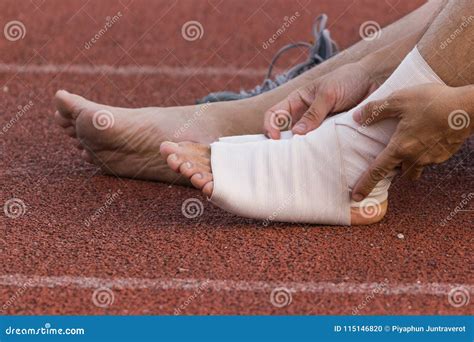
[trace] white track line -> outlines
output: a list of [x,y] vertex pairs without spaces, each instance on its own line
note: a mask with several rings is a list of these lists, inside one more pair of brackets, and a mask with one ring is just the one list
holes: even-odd
[[346,294],[362,294],[371,293],[376,290],[386,295],[397,295],[401,294],[414,295],[447,295],[452,288],[461,287],[474,294],[474,285],[442,283],[393,283],[388,282],[380,283],[362,283],[346,282],[342,283],[320,282],[276,282],[194,279],[182,279],[178,278],[164,279],[120,278],[111,279],[91,277],[63,276],[31,276],[17,274],[0,276],[0,285],[7,286],[49,288],[61,287],[84,288],[98,288],[102,287],[135,290],[145,289],[150,290],[194,290],[206,288],[217,291],[269,292],[276,288],[284,288],[290,292]]
[[240,69],[232,66],[224,67],[185,67],[163,66],[121,66],[99,65],[73,64],[74,65],[60,64],[49,64],[39,65],[29,64],[25,65],[0,63],[0,73],[21,73],[44,74],[56,74],[63,73],[87,75],[94,75],[101,74],[125,76],[150,75],[181,76],[179,77],[202,76],[234,76],[254,78],[264,76],[267,69],[260,69],[250,68]]

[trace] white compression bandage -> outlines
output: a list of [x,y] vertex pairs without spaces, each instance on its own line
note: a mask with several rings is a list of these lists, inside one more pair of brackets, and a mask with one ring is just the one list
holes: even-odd
[[[366,127],[358,124],[352,118],[353,110],[326,119],[320,127],[304,136],[292,136],[290,132],[283,132],[281,140],[271,140],[262,135],[239,136],[222,138],[211,146],[211,162],[214,181],[214,188],[211,201],[220,207],[237,215],[270,221],[276,221],[350,225],[350,207],[360,205],[350,200],[350,192],[358,179],[387,144],[397,125],[397,119],[387,119]],[[357,107],[362,106],[368,102],[385,98],[396,90],[427,83],[443,83],[415,48],[403,61],[386,82]],[[376,205],[386,200],[391,177],[378,184],[366,200],[361,202],[363,206]]]

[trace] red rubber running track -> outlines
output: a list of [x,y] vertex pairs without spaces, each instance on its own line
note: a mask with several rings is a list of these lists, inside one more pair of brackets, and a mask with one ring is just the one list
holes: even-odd
[[[229,0],[171,1],[120,0],[86,1],[3,0],[0,5],[1,26],[18,19],[25,27],[26,35],[15,42],[0,38],[0,154],[0,203],[18,204],[19,212],[0,215],[0,310],[12,314],[174,314],[178,309],[181,314],[352,314],[473,314],[473,306],[466,296],[473,292],[472,246],[473,242],[472,190],[473,186],[472,140],[447,164],[427,169],[421,181],[414,183],[397,179],[391,189],[390,211],[382,223],[366,227],[333,227],[274,224],[264,228],[260,222],[238,218],[210,205],[197,191],[184,187],[109,177],[82,161],[71,143],[53,123],[52,95],[60,87],[104,103],[129,107],[188,104],[211,90],[252,86],[260,82],[270,59],[279,47],[291,41],[309,40],[312,19],[323,11],[329,15],[332,34],[343,48],[359,40],[359,25],[372,19],[384,27],[420,5],[423,1],[394,0],[234,1]],[[203,214],[191,220],[183,216],[181,206],[188,197],[203,201]],[[201,39],[185,41],[180,33],[184,22],[196,20],[204,27]],[[266,50],[261,46],[296,10],[302,15]],[[121,17],[87,49],[84,45],[120,10]],[[288,57],[288,64],[301,57],[301,50]],[[453,302],[453,293],[459,294],[464,302]],[[83,224],[94,216],[89,226]]]

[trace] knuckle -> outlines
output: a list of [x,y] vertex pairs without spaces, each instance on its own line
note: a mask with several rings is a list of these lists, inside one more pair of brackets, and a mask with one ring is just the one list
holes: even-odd
[[404,157],[414,159],[423,152],[420,150],[420,146],[417,141],[411,140],[412,139],[408,140],[405,140],[399,143],[397,147],[396,148],[396,154]]
[[318,112],[317,111],[314,107],[310,107],[306,112],[304,115],[304,119],[305,118],[312,121],[316,120],[319,116]]
[[396,157],[403,157],[404,155],[403,150],[400,143],[396,142],[397,141],[392,141],[386,148],[390,155]]
[[321,90],[321,96],[323,100],[327,103],[331,103],[335,102],[335,97],[336,99],[335,92],[327,88],[325,88]]
[[373,120],[376,112],[376,106],[377,106],[376,102],[369,102],[364,108],[362,112],[363,117],[364,121],[369,122]]
[[369,174],[369,178],[371,182],[377,182],[384,178],[386,176],[387,172],[387,171],[384,167],[380,166],[376,166],[372,168]]
[[291,93],[290,97],[296,101],[300,101],[309,107],[312,103],[312,100],[314,96],[311,94],[314,92],[311,87],[306,87],[304,88],[300,88]]
[[389,96],[388,101],[392,106],[396,106],[404,102],[405,100],[405,96],[403,92],[404,91],[396,91],[391,95]]

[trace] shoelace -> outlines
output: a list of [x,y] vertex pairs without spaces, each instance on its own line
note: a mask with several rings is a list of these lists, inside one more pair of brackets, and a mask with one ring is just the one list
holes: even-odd
[[[264,80],[261,84],[250,90],[241,90],[240,93],[229,92],[227,91],[212,93],[196,102],[200,103],[230,100],[235,100],[239,98],[245,98],[255,96],[267,91],[271,90],[285,83],[306,71],[337,54],[338,50],[338,46],[331,38],[329,30],[326,27],[328,18],[326,14],[321,14],[315,19],[312,30],[313,35],[315,40],[313,45],[307,42],[298,42],[289,44],[281,48],[272,59],[268,71]],[[276,63],[283,54],[297,47],[304,47],[308,48],[310,52],[307,60],[301,63],[296,65],[284,73],[279,75],[272,79],[272,72]]]
[[[337,45],[331,38],[329,30],[326,27],[328,18],[326,14],[322,14],[316,18],[313,27],[313,35],[315,38],[315,43],[311,44],[306,42],[291,43],[283,47],[276,53],[271,62],[266,76],[262,84],[257,86],[253,89],[248,91],[241,91],[241,94],[246,94],[253,96],[257,95],[263,92],[271,90],[285,83],[318,64],[335,55],[338,51]],[[271,77],[273,69],[277,61],[284,53],[298,47],[307,47],[310,51],[310,55],[307,60],[293,67],[283,74],[277,75],[274,80]]]

